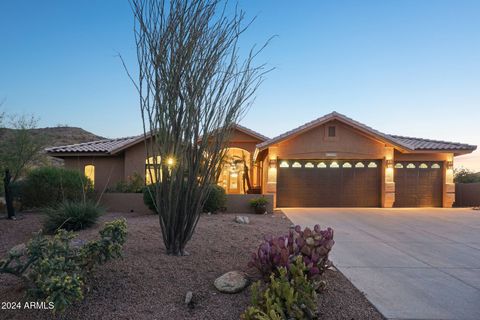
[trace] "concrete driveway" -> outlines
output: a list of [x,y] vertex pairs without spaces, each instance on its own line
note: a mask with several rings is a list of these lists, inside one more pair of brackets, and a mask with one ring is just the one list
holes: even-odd
[[468,209],[394,209],[304,208],[281,209],[295,225],[312,226],[318,223],[323,227],[330,226],[335,229],[335,244],[331,257],[336,266],[349,278],[356,287],[365,293],[367,297],[383,315],[390,319],[480,319],[480,212]]

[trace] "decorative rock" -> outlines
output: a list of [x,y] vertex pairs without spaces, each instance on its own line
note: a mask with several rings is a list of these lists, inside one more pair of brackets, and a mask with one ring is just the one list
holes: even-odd
[[23,243],[19,244],[18,244],[11,248],[9,252],[13,255],[22,255],[26,250],[26,245]]
[[192,291],[188,291],[186,294],[185,299],[185,303],[188,307],[192,308],[194,307],[193,298],[193,293]]
[[249,224],[249,218],[245,216],[236,216],[234,221],[241,224]]
[[224,274],[218,278],[214,281],[214,285],[219,292],[226,293],[237,293],[243,290],[248,284],[248,280],[246,276],[243,272],[237,271],[231,271]]
[[474,207],[473,210],[480,210],[480,206],[478,207]]

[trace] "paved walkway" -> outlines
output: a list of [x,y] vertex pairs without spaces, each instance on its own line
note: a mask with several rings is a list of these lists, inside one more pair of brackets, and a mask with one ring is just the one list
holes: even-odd
[[289,208],[281,210],[295,223],[304,226],[312,226],[317,223],[323,227],[330,226],[335,229],[335,244],[331,257],[334,263],[352,282],[356,287],[365,293],[367,297],[383,315],[390,319],[459,319],[480,320],[480,212],[469,209],[387,209],[341,208]]

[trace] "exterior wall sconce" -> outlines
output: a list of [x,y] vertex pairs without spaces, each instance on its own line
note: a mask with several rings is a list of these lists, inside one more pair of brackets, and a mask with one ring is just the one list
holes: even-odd
[[393,160],[389,159],[391,160],[386,160],[386,168],[389,168],[390,169],[394,167],[394,165]]
[[270,159],[269,162],[269,168],[276,168],[276,163],[278,162],[274,159]]
[[446,168],[449,170],[453,169],[453,161],[447,161],[446,164]]

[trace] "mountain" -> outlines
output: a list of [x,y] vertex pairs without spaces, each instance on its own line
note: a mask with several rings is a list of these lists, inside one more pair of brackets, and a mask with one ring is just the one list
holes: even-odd
[[[75,127],[60,126],[56,127],[52,127],[29,129],[29,132],[34,136],[41,137],[45,148],[49,147],[67,145],[105,139],[105,138],[96,135],[81,128]],[[49,165],[60,165],[64,162],[61,160],[46,156],[41,156],[39,161],[36,161],[32,166]],[[6,128],[0,128],[0,141],[7,141],[12,138],[16,129]]]

